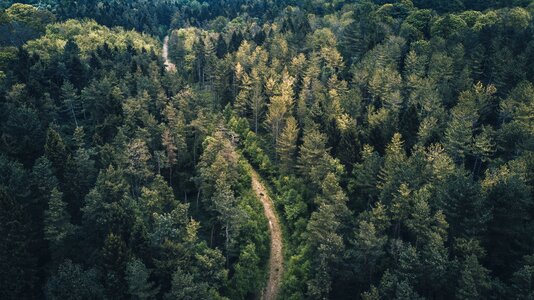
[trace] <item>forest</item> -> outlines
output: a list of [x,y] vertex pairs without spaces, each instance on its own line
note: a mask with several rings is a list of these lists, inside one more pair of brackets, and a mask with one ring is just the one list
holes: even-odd
[[534,0],[87,0],[5,0],[0,3],[0,299],[248,299],[363,299],[534,299]]

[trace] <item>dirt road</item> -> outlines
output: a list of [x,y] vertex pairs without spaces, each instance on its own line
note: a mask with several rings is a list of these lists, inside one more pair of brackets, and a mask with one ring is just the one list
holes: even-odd
[[167,71],[170,72],[175,72],[176,70],[176,66],[169,60],[168,53],[168,48],[169,36],[166,36],[164,39],[162,54],[163,60],[164,58],[164,63]]
[[252,170],[252,188],[262,203],[264,208],[264,213],[268,220],[271,239],[269,266],[269,276],[267,285],[264,291],[261,298],[265,300],[272,300],[276,299],[279,291],[283,273],[283,261],[282,234],[280,224],[277,216],[275,212],[274,204],[260,180],[256,171]]

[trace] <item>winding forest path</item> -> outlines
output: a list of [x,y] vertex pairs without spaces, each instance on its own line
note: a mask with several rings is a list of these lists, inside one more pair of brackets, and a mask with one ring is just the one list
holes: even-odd
[[[264,300],[274,300],[277,298],[282,280],[283,271],[283,260],[282,233],[279,220],[275,211],[274,203],[269,196],[265,187],[260,180],[259,174],[251,167],[251,171],[252,189],[260,200],[263,206],[265,215],[268,220],[271,240],[270,249],[270,256],[268,266],[269,270],[267,286],[265,288],[262,292],[261,299]],[[169,35],[164,38],[162,55],[167,72],[176,72],[176,65],[169,61],[168,52],[168,47]]]
[[167,35],[164,39],[163,45],[162,56],[163,57],[166,70],[166,71],[171,72],[175,72],[176,70],[176,66],[169,60],[168,53],[168,48],[169,36]]
[[279,291],[283,273],[283,260],[282,235],[280,223],[276,214],[273,201],[269,196],[266,189],[259,179],[259,176],[255,170],[251,170],[252,180],[252,188],[263,205],[264,209],[264,213],[268,220],[271,239],[269,264],[269,276],[267,285],[264,291],[263,291],[261,299],[266,300],[272,300],[276,299]]

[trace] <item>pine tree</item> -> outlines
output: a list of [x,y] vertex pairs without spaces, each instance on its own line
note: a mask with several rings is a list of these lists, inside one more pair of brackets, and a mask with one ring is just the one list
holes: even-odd
[[235,299],[244,299],[248,296],[254,294],[259,288],[261,280],[261,272],[259,268],[260,260],[256,252],[256,248],[254,244],[250,243],[245,246],[240,254],[238,261],[234,267],[235,272],[232,281],[234,288],[236,292]]
[[34,187],[38,193],[39,200],[36,202],[41,202],[42,207],[45,207],[51,193],[53,189],[57,188],[59,186],[59,182],[57,178],[54,174],[53,167],[51,162],[46,156],[42,156],[36,160],[32,169],[32,179]]
[[312,263],[311,268],[311,280],[308,281],[308,296],[314,299],[327,299],[332,289],[332,282],[334,274],[334,264],[339,260],[344,249],[343,239],[338,232],[340,224],[336,217],[335,207],[327,204],[322,204],[317,211],[312,214],[307,226],[307,240],[311,249],[310,258]]
[[173,299],[196,300],[209,299],[213,297],[212,291],[209,290],[209,286],[204,282],[198,282],[194,276],[190,273],[179,268],[173,273],[172,279],[172,288],[170,292],[166,294],[166,299]]
[[64,110],[74,122],[75,126],[78,127],[78,123],[77,112],[82,109],[81,104],[79,100],[79,96],[78,96],[74,87],[70,82],[65,82],[61,89],[61,97],[64,108]]
[[[234,150],[229,140],[224,137],[223,133],[218,131],[212,136],[208,137],[205,141],[205,145],[202,157],[198,165],[200,185],[205,201],[210,199],[217,193],[215,188],[219,179],[222,185],[228,184],[232,187],[236,186],[239,175],[237,155]],[[214,210],[213,205],[215,204],[209,201],[210,210]]]
[[138,198],[140,190],[142,184],[145,183],[152,174],[149,162],[151,158],[151,155],[146,144],[142,139],[136,139],[129,143],[126,152],[128,159],[128,164],[125,172],[129,175],[131,181],[133,196]]
[[185,117],[182,111],[177,111],[171,104],[167,104],[163,112],[166,121],[168,126],[165,130],[168,130],[168,142],[173,141],[172,145],[170,144],[163,146],[168,147],[176,148],[174,151],[176,155],[176,163],[183,162],[187,155],[187,151],[186,134],[187,134]]
[[125,178],[124,171],[111,166],[106,169],[101,171],[93,189],[88,194],[85,198],[84,205],[82,209],[83,215],[82,224],[87,240],[94,243],[102,243],[108,233],[112,231],[118,234],[125,234],[131,231],[134,222],[133,203],[131,195],[131,189]]
[[54,188],[51,193],[50,199],[48,204],[48,208],[44,213],[44,230],[45,238],[50,244],[51,253],[52,253],[55,260],[57,260],[62,257],[66,250],[65,248],[66,242],[74,232],[74,227],[71,223],[70,216],[66,208],[66,204],[62,199],[63,193]]
[[172,172],[173,166],[176,162],[176,154],[177,146],[175,145],[175,141],[173,136],[168,128],[163,129],[162,138],[162,143],[165,148],[166,158],[166,165],[168,166],[169,170],[169,177],[170,183],[172,186]]
[[154,283],[149,281],[150,271],[146,267],[140,259],[134,258],[127,264],[126,269],[126,280],[128,284],[128,292],[130,296],[134,299],[139,300],[154,299],[159,292],[159,288],[155,287]]
[[47,133],[46,142],[44,147],[45,149],[45,154],[52,164],[56,175],[58,178],[62,178],[64,169],[68,154],[66,147],[62,138],[58,132],[53,128],[49,126]]
[[75,41],[70,38],[65,46],[63,55],[69,80],[75,88],[79,91],[84,87],[86,80],[86,67],[82,61],[79,57],[80,53],[80,49]]
[[195,60],[196,80],[201,86],[204,84],[205,76],[205,72],[204,74],[206,62],[205,55],[205,47],[204,42],[202,37],[200,37],[194,42],[193,46],[193,50],[195,54]]
[[369,145],[364,145],[361,154],[362,162],[354,165],[351,178],[349,179],[348,188],[351,201],[351,205],[359,209],[363,209],[373,202],[378,200],[379,191],[377,187],[378,177],[380,171],[382,160],[378,153]]
[[315,299],[323,299],[329,295],[331,291],[332,280],[334,280],[337,268],[337,264],[341,261],[341,255],[345,248],[343,237],[343,233],[348,227],[348,221],[350,216],[350,212],[346,206],[347,198],[340,186],[335,174],[329,173],[325,178],[321,186],[321,194],[314,200],[319,209],[312,214],[308,223],[306,233],[311,250],[312,274],[310,282],[308,284],[308,290],[311,297]]
[[242,116],[247,116],[248,112],[248,106],[249,98],[251,98],[251,81],[249,76],[240,63],[238,62],[235,67],[235,76],[239,84],[239,91],[234,102],[234,106],[237,112]]
[[249,105],[251,109],[254,126],[254,132],[258,134],[258,128],[260,120],[264,113],[265,101],[263,94],[262,81],[259,72],[258,68],[252,68],[250,79],[251,83],[251,87]]
[[242,42],[243,38],[242,34],[239,32],[233,31],[229,42],[228,45],[228,52],[233,52],[237,51]]
[[380,190],[380,200],[385,204],[389,204],[392,199],[393,193],[397,191],[401,184],[401,183],[406,181],[405,174],[407,170],[406,164],[408,159],[404,147],[404,143],[401,134],[395,133],[386,148],[386,153],[384,158],[384,162],[379,174],[379,181],[378,186]]
[[72,263],[72,260],[65,260],[52,275],[48,280],[45,287],[47,299],[59,300],[62,299],[100,299],[104,297],[104,289],[101,283],[99,282],[97,273],[95,269],[83,270],[80,265]]
[[213,85],[215,77],[216,65],[217,61],[216,50],[214,42],[210,37],[204,39],[204,61],[205,59],[204,81],[207,81],[208,87],[213,91]]
[[384,30],[388,30],[378,27],[383,24],[380,24],[376,21],[374,12],[376,3],[366,1],[359,4],[356,7],[354,19],[349,25],[344,28],[340,42],[344,57],[345,57],[350,64],[359,61],[365,53],[377,43],[378,43]]
[[510,132],[520,132],[520,139],[513,135],[507,140],[510,142],[500,146],[512,152],[516,147],[527,148],[534,144],[534,122],[533,118],[534,112],[532,107],[534,106],[534,97],[532,97],[534,90],[534,85],[528,82],[521,82],[511,91],[508,97],[500,103],[500,114],[503,121],[507,123],[505,126],[511,128]]
[[220,35],[219,33],[217,40],[215,51],[216,55],[218,59],[222,59],[225,55],[227,50],[227,45],[225,40],[221,33]]
[[480,187],[465,171],[457,170],[442,182],[436,185],[437,192],[435,200],[439,208],[443,210],[450,225],[450,233],[452,237],[474,238],[478,237],[485,232],[486,226],[489,216],[488,205],[480,195]]
[[226,57],[225,59],[218,60],[216,66],[215,74],[214,85],[213,89],[215,93],[217,102],[221,107],[226,105],[229,101],[229,96],[231,93],[231,89],[232,67],[232,63],[230,57]]
[[173,51],[170,51],[169,55],[171,56],[173,62],[176,62],[177,64],[178,69],[183,69],[185,65],[184,63],[187,52],[185,44],[185,37],[179,34],[174,33],[170,35],[169,42],[169,49],[173,49]]
[[127,259],[129,253],[125,243],[121,237],[112,233],[108,234],[100,251],[101,258],[100,263],[105,273],[106,278],[105,283],[105,287],[107,296],[114,299],[122,299],[126,297],[129,287],[125,279]]
[[30,219],[25,211],[24,207],[19,199],[13,198],[14,194],[8,194],[4,185],[0,183],[0,225],[0,266],[1,270],[0,275],[0,285],[3,287],[0,290],[0,297],[4,299],[13,299],[30,298],[35,297],[34,289],[39,285],[37,279],[38,262],[34,254],[30,250],[32,241],[34,241],[34,234],[30,226]]
[[67,161],[65,173],[65,185],[64,189],[65,193],[65,199],[68,204],[68,209],[74,224],[81,224],[81,211],[83,200],[89,191],[94,185],[94,183],[98,174],[96,169],[95,162],[92,157],[94,150],[85,146],[85,133],[83,127],[78,127],[75,129],[74,138],[75,144],[77,148],[73,156],[69,157]]
[[489,291],[491,284],[489,275],[489,271],[482,266],[474,255],[470,255],[465,261],[458,282],[459,286],[456,295],[457,299],[476,299],[485,298],[488,291]]
[[524,258],[523,266],[513,274],[511,282],[511,286],[509,290],[509,297],[518,297],[524,299],[528,299],[534,297],[533,280],[534,282],[534,257],[531,255],[529,255]]
[[230,187],[224,180],[220,179],[216,181],[215,191],[216,189],[215,195],[211,198],[218,213],[218,218],[221,223],[224,230],[227,265],[229,264],[229,257],[230,253],[235,246],[234,242],[242,222],[246,215],[238,206],[238,201]]
[[297,123],[294,117],[290,116],[287,120],[284,128],[278,140],[277,146],[276,150],[280,160],[280,164],[281,168],[284,173],[291,173],[294,167],[294,164],[297,146],[297,142],[299,131]]
[[[491,207],[491,218],[487,224],[488,229],[486,237],[492,246],[488,253],[488,259],[491,263],[492,269],[501,272],[513,273],[514,269],[510,262],[526,255],[530,255],[534,244],[534,238],[529,232],[534,228],[534,224],[529,217],[534,205],[530,191],[526,184],[525,179],[518,171],[525,167],[522,161],[516,164],[502,166],[498,169],[488,171],[482,183],[482,195],[487,206]],[[513,240],[513,246],[509,241]]]
[[373,277],[376,271],[376,266],[385,253],[384,247],[388,238],[378,231],[374,224],[363,220],[358,223],[358,226],[353,235],[353,237],[350,241],[351,247],[348,251],[353,267],[355,273],[364,275],[361,281],[368,283],[373,282]]
[[342,166],[340,166],[338,161],[333,158],[329,153],[330,148],[327,148],[326,143],[326,136],[318,130],[315,125],[309,125],[309,127],[304,129],[303,139],[303,143],[300,148],[297,167],[302,175],[310,179],[311,182],[319,186],[329,172],[338,173],[342,173]]
[[284,122],[290,113],[294,104],[293,95],[294,95],[293,88],[294,78],[290,76],[285,72],[278,87],[278,92],[270,98],[270,104],[269,104],[265,122],[270,129],[273,140],[273,144],[275,147],[280,134],[283,128]]

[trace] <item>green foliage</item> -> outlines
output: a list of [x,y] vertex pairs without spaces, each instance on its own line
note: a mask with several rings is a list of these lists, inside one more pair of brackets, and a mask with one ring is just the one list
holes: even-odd
[[319,207],[317,211],[313,212],[308,223],[306,232],[307,242],[310,246],[311,268],[310,280],[307,282],[308,288],[308,295],[314,299],[321,299],[326,297],[331,291],[337,264],[341,259],[341,255],[345,249],[343,238],[341,234],[346,225],[349,212],[346,206],[347,199],[344,193],[340,187],[334,174],[329,173],[324,180],[321,187],[322,193],[316,198],[315,202]]
[[232,118],[229,122],[229,124],[232,128],[239,136],[243,144],[243,151],[246,156],[254,166],[258,168],[258,170],[264,174],[269,175],[273,175],[274,171],[274,167],[269,157],[265,152],[261,146],[261,143],[257,135],[252,131],[250,129],[245,119],[232,117]]
[[66,209],[66,203],[62,199],[63,194],[54,188],[51,193],[48,208],[44,213],[44,227],[45,239],[49,241],[52,252],[57,254],[65,245],[65,241],[73,234],[74,228],[70,221],[70,216]]
[[[518,266],[520,260],[515,260],[514,265],[505,262],[513,261],[512,257],[522,257],[530,254],[530,246],[533,243],[531,235],[526,234],[526,231],[530,230],[531,226],[530,222],[520,225],[527,217],[534,204],[532,200],[530,189],[525,183],[525,178],[516,173],[524,167],[520,161],[516,167],[516,171],[511,170],[509,166],[503,166],[497,170],[488,170],[486,178],[482,183],[482,193],[492,208],[492,218],[489,222],[488,227],[488,236],[495,246],[489,254],[492,261],[492,265],[499,270],[505,270],[511,273],[512,269]],[[509,238],[513,238],[515,246],[512,249],[510,243],[503,242]]]
[[[283,226],[285,263],[280,299],[426,299],[532,298],[534,206],[533,111],[534,54],[532,4],[527,0],[500,1],[465,0],[267,1],[66,1],[46,0],[0,3],[0,272],[0,299],[123,299],[259,299],[265,284],[269,251],[269,225],[251,185],[251,166],[257,170],[270,191]],[[166,72],[159,39],[168,34],[169,57],[177,70]]]
[[199,299],[206,299],[210,298],[215,295],[210,293],[209,286],[205,283],[196,283],[194,277],[190,274],[180,269],[179,269],[173,274],[172,281],[172,288],[171,292],[166,295],[166,298],[171,299],[186,299],[190,300]]
[[234,266],[235,272],[232,280],[234,285],[235,295],[233,298],[238,299],[244,299],[248,295],[253,295],[258,290],[261,285],[262,273],[258,268],[259,267],[260,259],[256,253],[256,250],[254,244],[247,244],[242,251],[239,257],[238,263]]
[[361,221],[358,225],[358,227],[354,234],[354,238],[351,242],[354,246],[349,252],[354,264],[354,272],[360,274],[369,273],[368,278],[364,281],[372,282],[377,262],[382,258],[385,253],[384,248],[387,238],[378,232],[374,224],[366,221]]
[[52,164],[54,172],[57,177],[62,177],[65,168],[65,164],[67,157],[67,152],[66,147],[62,138],[58,132],[54,128],[50,127],[47,132],[46,142],[44,146],[45,154],[48,159]]
[[459,279],[459,286],[456,297],[459,299],[472,299],[484,297],[490,287],[490,281],[488,275],[488,271],[484,267],[480,265],[475,256],[469,256],[464,263],[464,267],[461,272],[461,276]]
[[148,299],[153,299],[157,295],[159,288],[154,287],[154,283],[149,281],[150,272],[143,263],[143,262],[138,259],[133,259],[127,264],[126,269],[126,280],[128,284],[128,293],[135,299],[141,300]]
[[15,3],[0,13],[0,27],[3,31],[0,35],[0,46],[22,46],[26,41],[37,38],[44,33],[47,25],[54,22],[56,18],[51,12],[45,9],[39,9],[31,5],[19,3]]
[[84,270],[79,264],[75,264],[70,260],[65,260],[58,268],[48,281],[46,285],[46,296],[50,299],[92,299],[104,297],[104,289],[98,280],[98,275],[95,269]]
[[83,225],[89,238],[95,242],[104,240],[107,233],[111,231],[120,234],[126,234],[131,231],[133,225],[134,219],[130,187],[124,177],[124,172],[120,169],[116,169],[111,166],[107,169],[100,172],[94,188],[88,194],[85,199],[83,210]]
[[326,136],[322,133],[314,126],[304,130],[303,143],[300,148],[298,162],[298,166],[300,174],[308,176],[311,183],[315,185],[319,185],[328,173],[340,174],[343,168],[336,159],[335,159],[328,153],[329,149],[326,144]]
[[[30,220],[27,214],[24,210],[24,206],[19,195],[9,193],[8,187],[3,186],[0,190],[0,201],[1,208],[0,217],[0,221],[4,225],[0,227],[1,239],[0,253],[2,254],[0,261],[0,265],[3,270],[0,277],[0,281],[6,289],[2,289],[1,296],[7,298],[31,297],[31,290],[37,283],[37,262],[29,246],[34,238],[34,234],[31,229],[30,224]],[[5,165],[1,165],[3,170],[9,172]],[[17,177],[11,179],[20,180]],[[25,190],[19,190],[19,193]]]
[[348,185],[348,189],[351,194],[352,205],[359,209],[363,209],[370,203],[376,201],[378,197],[377,180],[381,165],[381,158],[377,152],[373,151],[372,147],[368,145],[364,145],[361,155],[362,159],[362,162],[357,164],[353,167],[352,175]]
[[125,31],[119,28],[110,29],[91,20],[85,20],[81,21],[75,20],[69,20],[62,23],[56,23],[48,27],[44,36],[36,40],[30,41],[25,46],[28,51],[32,53],[36,53],[42,58],[49,59],[56,55],[58,55],[62,52],[68,41],[72,40],[76,43],[80,50],[82,58],[87,58],[88,53],[95,50],[105,44],[112,48],[116,47],[122,50],[126,50],[128,46],[132,47],[137,50],[145,49],[147,51],[153,50],[158,51],[159,47],[152,37],[132,31]]

